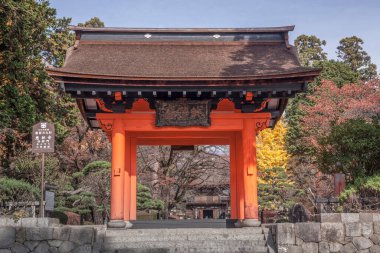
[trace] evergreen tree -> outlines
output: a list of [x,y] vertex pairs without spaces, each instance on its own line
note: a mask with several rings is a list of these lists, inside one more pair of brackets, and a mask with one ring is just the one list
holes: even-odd
[[272,168],[268,168],[260,172],[260,176],[258,189],[259,193],[259,203],[260,209],[265,210],[273,210],[278,211],[283,210],[287,210],[295,204],[297,196],[302,192],[299,190],[295,189],[294,183],[290,179],[285,168],[281,167],[276,167]]
[[57,206],[54,210],[61,211],[69,211],[77,213],[81,215],[83,219],[92,221],[93,223],[100,224],[105,220],[107,220],[109,211],[110,186],[111,178],[110,174],[111,167],[111,163],[107,161],[94,161],[89,163],[80,171],[72,174],[72,181],[63,189],[58,193],[56,203],[57,201]]
[[145,210],[156,210],[161,211],[164,207],[164,202],[160,200],[155,200],[153,199],[149,188],[146,186],[142,184],[138,183],[137,188],[137,209],[142,211]]
[[377,73],[376,68],[378,67],[371,62],[371,58],[366,51],[365,52],[362,46],[364,42],[362,39],[356,36],[347,37],[340,40],[337,53],[339,58],[345,63],[350,66],[352,70],[360,74],[362,80],[366,81],[372,78],[376,77]]
[[102,22],[98,17],[94,17],[84,23],[79,23],[78,26],[82,27],[99,28],[104,27],[104,22]]
[[[67,18],[56,18],[56,10],[50,7],[48,1],[24,0],[26,1],[5,0],[0,3],[0,113],[0,177],[9,177],[9,180],[3,181],[4,185],[8,185],[9,191],[0,190],[3,199],[10,199],[14,201],[23,201],[25,196],[34,196],[33,187],[26,187],[27,184],[40,185],[40,165],[36,155],[29,152],[31,144],[31,128],[37,121],[49,121],[55,124],[56,132],[56,148],[61,152],[47,156],[46,164],[46,177],[49,182],[59,185],[57,203],[64,209],[76,208],[79,213],[86,214],[90,208],[91,213],[94,213],[94,207],[106,209],[106,205],[100,206],[96,201],[102,203],[107,202],[106,198],[100,201],[99,197],[85,190],[67,198],[58,197],[62,194],[67,196],[66,191],[71,191],[78,186],[80,180],[64,172],[71,171],[78,171],[78,169],[64,168],[68,160],[75,160],[74,165],[82,167],[78,160],[87,162],[91,161],[87,155],[84,160],[76,156],[88,152],[89,148],[99,149],[99,138],[93,132],[78,137],[77,142],[86,143],[78,148],[82,151],[72,154],[66,145],[72,143],[66,141],[67,137],[77,126],[80,115],[74,100],[59,90],[58,86],[47,74],[45,68],[49,65],[60,67],[64,62],[66,51],[74,43],[74,36],[68,27],[72,19]],[[103,172],[85,174],[87,181],[97,178],[107,178]],[[98,183],[97,188],[93,185],[93,189],[107,188]],[[81,138],[90,138],[87,142],[81,140]],[[101,197],[108,194],[107,190]],[[91,159],[97,159],[96,155]],[[71,205],[67,202],[71,201]]]
[[[0,215],[4,215],[13,211],[17,208],[26,206],[30,203],[35,201],[40,198],[40,193],[39,188],[34,186],[29,183],[24,181],[11,178],[2,177],[0,180]],[[10,202],[14,205],[9,208],[3,208],[3,203]]]
[[26,1],[4,0],[1,5],[0,12],[0,25],[1,29],[0,44],[0,78],[1,82],[0,91],[0,144],[0,151],[1,166],[8,169],[11,161],[19,152],[25,150],[30,144],[30,134],[32,126],[38,121],[47,120],[55,123],[58,137],[64,136],[70,126],[75,125],[77,118],[76,108],[72,105],[72,101],[62,94],[58,94],[56,85],[48,76],[45,70],[47,64],[58,66],[63,62],[64,52],[71,42],[67,26],[71,19],[56,19],[56,10],[50,7],[48,1],[24,0]]
[[[363,119],[351,119],[341,124],[332,127],[331,132],[326,136],[321,138],[319,141],[320,150],[317,154],[321,170],[327,173],[345,173],[349,178],[354,179],[366,176],[372,176],[380,173],[380,125],[378,121],[371,122],[367,122]],[[341,166],[336,166],[337,161],[343,165]]]
[[304,34],[299,36],[295,39],[294,44],[297,48],[300,62],[301,62],[301,65],[306,66],[312,66],[315,61],[322,61],[327,59],[327,55],[324,51],[322,47],[326,45],[326,40],[321,40],[315,36],[313,35],[304,35]]

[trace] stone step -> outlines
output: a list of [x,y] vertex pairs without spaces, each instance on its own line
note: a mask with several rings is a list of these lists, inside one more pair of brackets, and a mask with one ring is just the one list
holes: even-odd
[[[153,250],[162,250],[157,252],[176,252],[176,253],[181,252],[244,252],[267,253],[268,251],[264,241],[256,242],[258,241],[236,240],[217,241],[211,240],[205,241],[164,241],[166,242],[160,241],[129,242],[125,243],[104,243],[102,248],[102,252],[112,253],[111,252],[117,253],[124,252],[156,252]],[[144,249],[145,251],[141,250]]]
[[231,249],[227,248],[204,248],[200,247],[202,248],[175,248],[173,249],[163,248],[145,249],[133,248],[114,250],[101,251],[101,253],[268,253],[268,249],[264,247],[243,247]]
[[151,236],[155,236],[165,234],[165,235],[190,234],[199,234],[203,235],[220,234],[226,234],[230,235],[235,234],[263,234],[263,229],[260,227],[256,227],[252,228],[233,228],[229,229],[225,228],[192,228],[186,229],[182,228],[170,229],[108,229],[106,232],[106,236],[136,236],[140,236],[144,235]]
[[108,236],[104,239],[106,243],[119,242],[131,242],[154,241],[176,241],[178,240],[199,241],[207,239],[208,240],[239,240],[260,241],[264,241],[264,234],[254,234],[256,233],[250,234],[226,234],[228,233],[222,234],[167,234],[158,234],[153,236],[144,234],[142,235],[117,236]]
[[206,219],[198,220],[190,219],[188,220],[156,220],[148,221],[140,220],[130,221],[133,225],[132,229],[147,229],[174,228],[235,228],[235,224],[238,220],[230,219]]

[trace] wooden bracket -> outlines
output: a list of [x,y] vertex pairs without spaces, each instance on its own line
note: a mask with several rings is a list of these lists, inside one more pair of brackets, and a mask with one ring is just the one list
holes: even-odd
[[253,95],[254,97],[253,93],[248,91],[247,93],[246,91],[246,101],[252,101],[253,99]]
[[122,93],[120,91],[116,91],[118,92],[115,92],[115,101],[121,101],[122,99]]

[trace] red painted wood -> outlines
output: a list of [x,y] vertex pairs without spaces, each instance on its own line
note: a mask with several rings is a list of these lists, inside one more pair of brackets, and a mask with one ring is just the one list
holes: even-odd
[[271,116],[269,113],[247,113],[243,114],[235,111],[226,112],[228,105],[228,100],[220,107],[220,111],[211,112],[211,127],[155,127],[155,113],[147,109],[147,102],[141,102],[134,107],[134,111],[122,114],[97,114],[96,116],[102,128],[111,138],[113,150],[112,157],[111,200],[111,220],[123,219],[136,220],[136,192],[137,188],[136,169],[136,145],[230,145],[230,159],[231,165],[230,169],[231,205],[231,218],[243,219],[247,218],[252,219],[258,219],[256,151],[256,143],[257,123],[267,123]]
[[112,135],[112,161],[111,184],[111,205],[110,216],[111,220],[124,220],[124,197],[123,192],[124,182],[125,154],[125,132],[122,120],[119,119],[115,119],[113,124]]
[[132,153],[131,144],[131,138],[128,134],[126,137],[125,146],[125,155],[126,153],[125,160],[125,170],[124,191],[124,220],[129,222],[130,218],[130,212],[131,208],[133,208],[131,204],[131,151]]

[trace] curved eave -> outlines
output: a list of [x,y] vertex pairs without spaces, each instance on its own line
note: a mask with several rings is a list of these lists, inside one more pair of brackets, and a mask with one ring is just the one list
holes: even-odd
[[241,33],[253,33],[258,32],[263,33],[282,32],[286,32],[293,31],[295,27],[293,24],[288,26],[276,27],[270,27],[248,28],[123,28],[117,27],[95,28],[72,26],[68,27],[72,30],[76,32],[101,32],[105,33],[110,32],[108,33],[120,32],[124,33],[125,32],[149,32],[153,33],[155,32],[178,33],[211,33],[215,32],[232,33],[240,32]]
[[131,80],[162,81],[214,81],[237,80],[256,80],[279,79],[288,78],[307,77],[314,78],[319,75],[322,69],[318,68],[313,69],[305,71],[292,72],[276,74],[261,75],[243,76],[220,76],[216,77],[208,76],[202,76],[180,77],[169,77],[163,76],[157,77],[153,76],[149,77],[145,76],[144,77],[138,76],[126,76],[104,75],[100,75],[88,73],[78,73],[68,72],[50,68],[47,68],[47,71],[50,76],[54,78],[82,78],[91,79],[114,80]]

